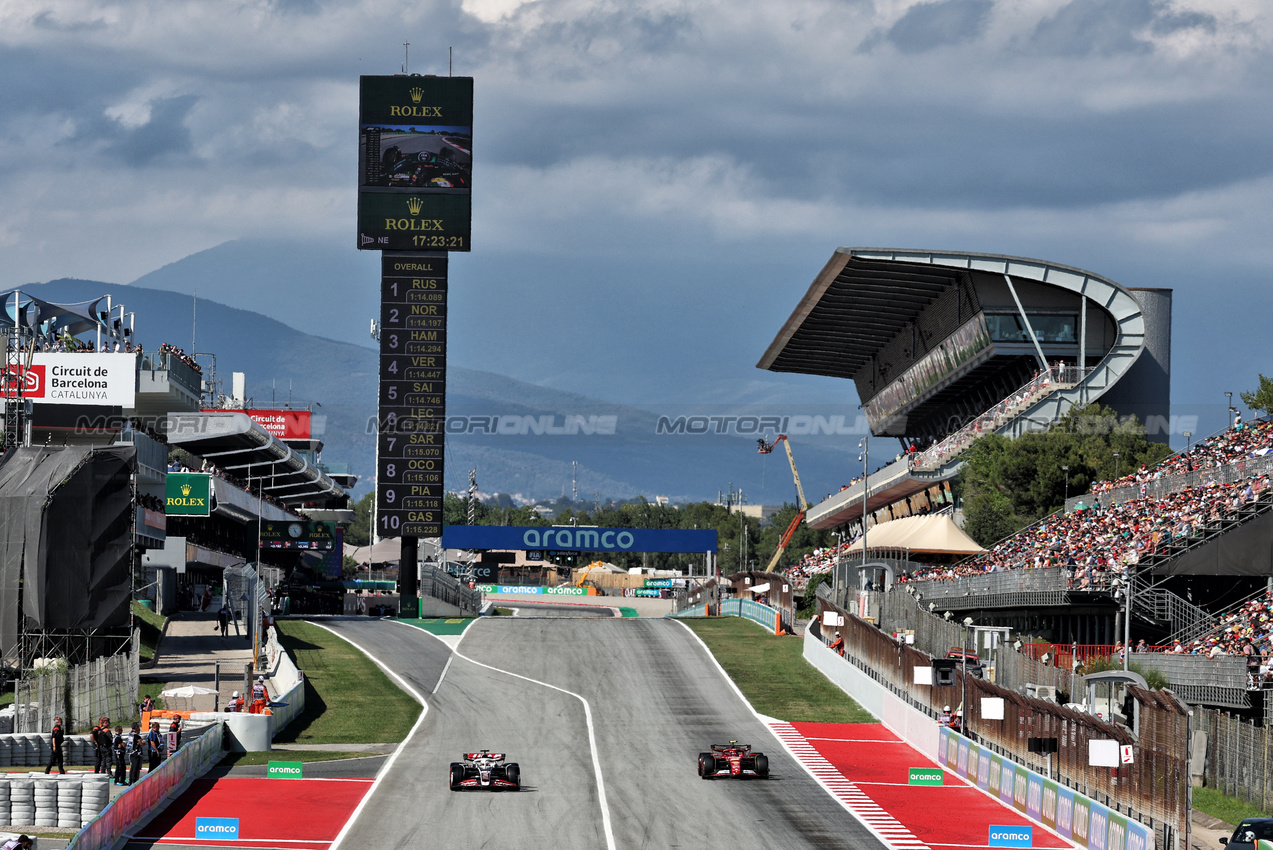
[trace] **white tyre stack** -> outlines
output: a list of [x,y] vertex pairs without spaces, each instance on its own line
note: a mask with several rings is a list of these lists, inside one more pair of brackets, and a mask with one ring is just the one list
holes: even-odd
[[7,767],[12,766],[13,737],[10,735],[0,736],[0,767]]
[[34,804],[34,826],[54,827],[57,825],[58,795],[58,786],[60,782],[70,783],[74,780],[46,778],[34,780],[33,798]]
[[[31,733],[23,733],[15,741],[15,745],[20,741],[22,749],[22,759],[20,764],[24,766],[36,766],[39,764],[38,745],[38,740],[39,736]],[[19,763],[15,757],[15,764]]]
[[10,801],[10,824],[14,826],[34,826],[34,781],[29,779],[10,779],[9,783]]
[[79,811],[80,822],[76,826],[88,823],[95,818],[109,804],[111,786],[108,775],[87,776],[83,781],[80,812]]
[[83,780],[73,780],[68,778],[57,782],[55,804],[53,816],[57,827],[78,829],[81,824],[80,818],[83,784]]
[[9,824],[13,822],[10,819],[11,815],[10,804],[10,784],[8,779],[0,779],[0,824]]

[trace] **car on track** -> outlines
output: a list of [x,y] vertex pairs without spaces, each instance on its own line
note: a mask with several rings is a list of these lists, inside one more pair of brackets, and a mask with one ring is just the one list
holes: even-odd
[[465,189],[470,188],[470,178],[468,170],[454,161],[440,157],[435,153],[426,151],[404,154],[394,146],[385,151],[385,185],[393,187],[422,188],[452,188]]
[[1219,839],[1219,843],[1226,846],[1232,850],[1255,850],[1258,841],[1273,841],[1273,818],[1245,818],[1235,829],[1232,837]]
[[520,766],[515,762],[507,762],[505,754],[493,752],[484,749],[474,753],[464,753],[462,762],[451,762],[449,770],[449,786],[452,791],[474,788],[488,789],[493,791],[506,790],[520,790]]
[[704,781],[719,774],[733,776],[752,776],[766,779],[769,775],[769,765],[767,757],[763,753],[753,752],[751,745],[741,745],[731,740],[728,744],[718,745],[712,744],[709,752],[700,753],[698,759],[698,774]]

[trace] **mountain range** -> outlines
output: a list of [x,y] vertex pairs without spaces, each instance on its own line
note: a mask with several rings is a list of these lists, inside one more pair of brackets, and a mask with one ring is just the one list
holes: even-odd
[[[582,499],[666,496],[674,501],[713,499],[730,488],[742,491],[747,502],[770,504],[796,501],[791,475],[783,454],[757,455],[755,441],[760,436],[772,439],[783,420],[795,414],[837,433],[792,437],[807,495],[815,501],[859,473],[857,407],[848,405],[793,409],[782,405],[722,404],[639,406],[616,403],[461,366],[448,362],[446,479],[447,489],[466,490],[469,470],[476,469],[480,491],[537,499],[576,494]],[[251,405],[258,408],[311,407],[325,444],[324,461],[348,464],[360,478],[357,494],[370,488],[374,472],[377,351],[363,344],[302,332],[291,324],[329,326],[351,308],[328,300],[293,311],[296,296],[249,299],[250,290],[266,290],[263,281],[239,281],[218,291],[211,277],[201,277],[200,296],[141,285],[145,281],[160,282],[157,272],[129,285],[67,279],[21,287],[29,294],[55,302],[80,302],[108,294],[137,316],[136,339],[151,351],[166,342],[197,354],[206,378],[228,395],[232,372],[245,371]],[[236,295],[233,300],[271,311],[272,316],[206,298],[204,291]]]

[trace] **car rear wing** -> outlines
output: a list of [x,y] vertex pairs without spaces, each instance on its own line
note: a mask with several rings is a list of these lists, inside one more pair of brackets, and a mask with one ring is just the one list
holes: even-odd
[[466,760],[472,761],[480,758],[485,758],[499,761],[503,761],[506,755],[502,753],[486,752],[480,752],[478,753],[465,753],[463,757]]

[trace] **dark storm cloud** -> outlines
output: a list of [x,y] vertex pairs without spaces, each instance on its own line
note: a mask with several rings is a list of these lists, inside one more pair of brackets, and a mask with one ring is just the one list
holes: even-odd
[[1235,94],[1231,99],[1192,105],[1186,122],[1177,103],[1157,104],[1108,114],[1075,112],[1025,118],[1010,112],[979,112],[963,102],[904,109],[885,101],[861,101],[847,114],[788,111],[774,105],[761,122],[752,113],[704,103],[700,122],[683,122],[683,112],[597,106],[558,109],[542,127],[525,126],[512,133],[493,127],[487,155],[498,162],[544,169],[604,150],[611,157],[643,156],[675,162],[718,153],[742,165],[753,177],[754,192],[769,196],[946,208],[1052,207],[1065,208],[1169,196],[1224,186],[1273,172],[1266,141],[1273,124],[1266,111]]
[[135,168],[163,164],[192,163],[192,136],[185,123],[190,111],[198,99],[190,95],[158,99],[151,103],[149,121],[136,127],[125,126],[102,115],[98,115],[80,126],[76,136],[63,143],[62,147],[72,149],[95,149],[108,159],[120,162]]
[[889,29],[885,37],[903,53],[920,53],[937,48],[973,41],[983,32],[993,5],[992,0],[943,0],[938,2],[913,6]]
[[1073,0],[1052,16],[1040,22],[1031,38],[1031,46],[1054,55],[1080,55],[1107,56],[1129,53],[1150,53],[1153,46],[1137,34],[1147,29],[1157,35],[1163,35],[1183,29],[1198,28],[1214,31],[1216,22],[1214,17],[1198,12],[1173,13],[1162,0]]

